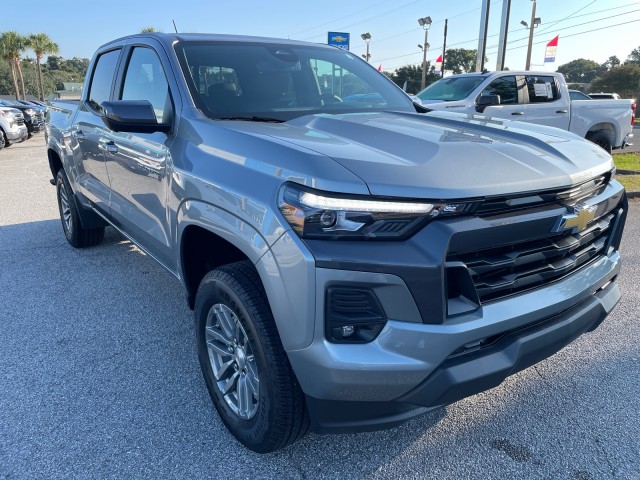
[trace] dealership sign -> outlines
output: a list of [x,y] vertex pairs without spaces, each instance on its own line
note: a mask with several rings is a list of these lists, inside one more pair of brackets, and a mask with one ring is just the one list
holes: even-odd
[[349,41],[350,35],[349,33],[335,32],[328,32],[328,45],[332,45],[345,50],[349,50]]

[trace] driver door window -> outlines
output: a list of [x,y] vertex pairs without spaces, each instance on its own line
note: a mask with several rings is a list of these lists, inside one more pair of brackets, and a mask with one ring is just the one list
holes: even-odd
[[131,54],[125,76],[120,100],[147,100],[152,104],[158,123],[170,123],[172,116],[172,105],[168,87],[168,83],[160,60],[155,52],[149,48],[141,47],[136,47]]

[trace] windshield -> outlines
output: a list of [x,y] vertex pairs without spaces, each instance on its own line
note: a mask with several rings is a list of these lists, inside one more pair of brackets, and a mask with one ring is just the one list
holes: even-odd
[[485,77],[477,76],[452,77],[440,79],[416,95],[422,100],[454,101],[461,100],[467,97],[484,81]]
[[284,121],[304,115],[316,113],[343,113],[388,110],[415,111],[412,101],[385,77],[359,58],[341,49],[322,47],[240,42],[211,42],[181,42],[176,45],[176,51],[195,104],[208,116],[215,119],[245,118],[255,120],[264,119]]

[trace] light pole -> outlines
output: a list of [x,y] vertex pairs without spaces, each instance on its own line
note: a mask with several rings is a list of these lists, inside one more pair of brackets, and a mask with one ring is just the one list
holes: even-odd
[[526,28],[529,28],[529,38],[525,70],[530,70],[530,65],[532,48],[534,32],[534,28],[541,24],[541,17],[535,17],[536,7],[536,0],[532,0],[532,9],[531,20],[530,24],[526,24],[528,23],[524,21],[519,22]]
[[366,43],[366,55],[362,55],[363,59],[364,57],[367,62],[369,62],[370,57],[369,50],[369,44],[371,40],[371,36],[369,32],[362,34],[361,37]]
[[421,90],[425,88],[426,82],[426,67],[427,51],[429,47],[428,40],[428,30],[432,23],[431,17],[427,16],[419,19],[418,20],[419,25],[424,29],[425,33],[424,46],[418,45],[422,48],[423,52],[422,78],[421,83]]

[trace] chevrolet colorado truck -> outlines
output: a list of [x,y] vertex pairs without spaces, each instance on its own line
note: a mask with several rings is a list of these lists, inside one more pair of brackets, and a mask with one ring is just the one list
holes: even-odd
[[473,73],[450,76],[437,81],[417,94],[420,103],[432,110],[454,111],[464,113],[482,113],[487,116],[510,119],[556,127],[570,131],[599,145],[609,153],[614,149],[623,148],[629,144],[633,136],[636,104],[632,99],[620,99],[597,102],[571,101],[571,96],[562,73],[521,71],[501,71],[499,72]]
[[188,304],[194,310],[197,352],[207,388],[223,423],[243,445],[258,452],[276,451],[302,437],[310,428],[321,433],[372,430],[394,426],[415,416],[500,384],[506,377],[552,355],[580,335],[596,328],[619,302],[620,242],[627,211],[626,191],[615,179],[612,159],[603,149],[561,129],[448,112],[426,112],[379,72],[352,53],[329,46],[286,40],[221,35],[152,33],[121,38],[100,47],[91,61],[81,102],[51,104],[46,129],[49,162],[64,234],[72,247],[92,247],[103,240],[105,225],[113,226],[174,275],[183,284]]

